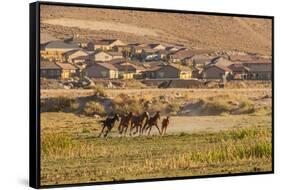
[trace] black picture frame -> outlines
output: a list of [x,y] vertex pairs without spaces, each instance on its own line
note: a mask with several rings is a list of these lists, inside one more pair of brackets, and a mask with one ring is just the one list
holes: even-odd
[[[29,186],[35,188],[44,188],[65,187],[93,185],[113,184],[160,181],[173,180],[192,179],[203,178],[224,177],[241,176],[250,175],[273,174],[274,172],[274,99],[274,16],[239,14],[228,13],[210,12],[191,11],[181,10],[173,10],[165,9],[147,8],[133,7],[101,5],[81,4],[40,1],[29,4],[30,15],[29,20],[29,35],[30,43],[29,41],[30,62],[29,69],[30,67],[29,94],[29,121],[30,125],[29,132]],[[146,11],[170,13],[196,14],[200,15],[231,16],[249,18],[255,18],[270,19],[272,23],[272,99],[272,170],[264,172],[254,172],[234,174],[221,174],[201,176],[173,177],[166,178],[146,179],[119,181],[102,182],[82,183],[75,184],[53,185],[46,185],[42,186],[40,183],[40,5],[48,5],[61,6],[78,7],[97,8],[106,9],[127,10]]]

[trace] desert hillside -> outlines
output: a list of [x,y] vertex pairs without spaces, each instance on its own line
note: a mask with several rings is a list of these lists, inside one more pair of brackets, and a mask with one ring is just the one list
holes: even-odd
[[65,35],[74,35],[79,38],[85,40],[91,38],[118,38],[128,43],[135,42],[141,42],[145,43],[152,42],[157,42],[165,44],[182,44],[189,47],[219,50],[238,50],[269,55],[271,55],[271,19],[260,19],[233,17],[212,16],[170,13],[144,12],[138,11],[85,8],[54,6],[41,5],[41,31],[59,39]]

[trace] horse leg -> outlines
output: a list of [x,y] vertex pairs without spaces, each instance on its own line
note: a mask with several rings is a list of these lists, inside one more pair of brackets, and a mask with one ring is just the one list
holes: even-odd
[[160,135],[161,135],[161,132],[157,124],[155,124],[156,128],[157,128]]
[[112,125],[108,127],[106,132],[104,136],[105,137],[107,137],[108,133],[110,132],[113,127],[113,125]]
[[[132,132],[132,131],[135,126],[135,124],[131,124],[130,129],[130,137]],[[134,132],[133,134],[135,134]]]
[[105,127],[104,125],[99,135],[97,136],[99,137],[103,134]]
[[119,134],[122,134],[123,132],[123,126],[121,122],[118,127]]
[[148,133],[149,137],[150,136],[151,128],[152,130],[152,125],[150,125],[147,127]]
[[136,124],[135,127],[136,129],[134,133],[132,134],[134,134],[138,133],[139,129],[139,124]]

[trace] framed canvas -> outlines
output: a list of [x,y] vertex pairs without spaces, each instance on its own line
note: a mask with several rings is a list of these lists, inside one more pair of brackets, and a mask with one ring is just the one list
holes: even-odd
[[274,71],[274,18],[270,16],[250,15],[141,8],[46,2],[30,3],[30,186],[35,188],[137,182],[245,175],[269,174],[274,172]]

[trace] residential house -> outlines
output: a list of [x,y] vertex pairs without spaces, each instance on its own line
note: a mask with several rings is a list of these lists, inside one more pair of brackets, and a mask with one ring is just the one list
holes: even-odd
[[113,57],[110,53],[103,51],[98,51],[89,55],[90,59],[94,61],[109,61],[113,59]]
[[76,49],[68,51],[64,53],[63,52],[63,56],[64,60],[62,60],[70,63],[74,63],[75,59],[77,61],[76,57],[77,58],[86,57],[90,54],[88,52],[82,49]]
[[223,57],[217,56],[219,57],[216,57],[210,60],[209,62],[205,63],[205,66],[208,67],[214,65],[219,65],[223,67],[227,67],[233,64],[234,62],[231,61]]
[[206,64],[207,63],[211,60],[211,57],[205,54],[196,54],[194,55],[188,59],[187,60],[187,61],[192,63],[193,66],[203,68]]
[[45,58],[52,60],[52,59],[57,60],[62,60],[63,58],[63,54],[68,51],[77,49],[81,48],[78,45],[78,44],[71,42],[67,42],[59,40],[57,41],[53,41],[46,44],[44,48],[40,52],[42,57]]
[[160,57],[158,53],[159,50],[155,49],[147,48],[143,48],[141,54],[141,59],[147,61],[160,60]]
[[135,77],[140,78],[141,78],[142,72],[145,71],[145,68],[137,65],[133,63],[128,61],[123,61],[125,62],[115,63],[114,66],[118,69],[119,77],[125,79],[130,79]]
[[241,63],[234,63],[229,66],[227,67],[232,71],[233,79],[242,79],[240,80],[248,79],[248,74],[250,69]]
[[84,56],[80,56],[73,58],[72,57],[72,62],[73,64],[86,63],[87,60],[90,60],[90,56],[88,55]]
[[146,46],[146,44],[136,43],[134,44],[129,44],[127,45],[131,47],[131,54],[135,56],[136,57],[140,56],[142,52],[143,48],[147,47]]
[[93,41],[89,41],[87,45],[87,49],[90,50],[106,50],[104,51],[110,50],[115,46],[122,46],[126,45],[125,43],[118,39],[101,39],[103,40]]
[[69,63],[65,62],[59,62],[55,63],[61,68],[61,74],[60,78],[63,79],[68,79],[75,76],[78,76],[79,72],[78,74],[78,68],[75,66]]
[[167,60],[169,55],[170,53],[171,55],[171,51],[163,50],[159,50],[158,52],[157,50],[158,57],[163,60]]
[[90,65],[87,67],[85,72],[87,77],[94,78],[98,78],[113,79],[117,79],[119,77],[118,74],[118,69],[111,64],[110,63],[102,62],[94,62],[94,63]]
[[[193,52],[192,52],[189,50],[180,50],[176,52],[169,55],[169,60],[173,63],[186,63],[186,60],[188,60],[194,55]],[[191,63],[190,64],[191,66]]]
[[61,67],[56,64],[55,62],[45,61],[41,61],[40,66],[40,77],[51,79],[59,79],[61,77],[61,73],[62,71]]
[[166,48],[166,47],[160,44],[148,44],[147,47],[148,48],[156,50],[165,50]]
[[106,53],[110,54],[112,57],[112,59],[122,59],[123,57],[123,53],[121,52],[116,52],[110,51]]
[[272,65],[271,60],[256,60],[258,61],[244,62],[243,61],[243,65],[249,68],[247,79],[252,80],[272,80]]
[[192,74],[191,69],[189,67],[183,66],[179,64],[170,64],[163,66],[156,70],[154,70],[155,76],[155,78],[175,78],[186,79],[191,78]]
[[180,50],[184,50],[182,49],[183,47],[169,46],[168,47],[167,46],[165,50],[171,52],[175,52]]
[[231,76],[231,71],[228,67],[218,64],[214,64],[212,65],[207,67],[203,70],[202,74],[202,78],[205,79],[222,79],[227,78]]

